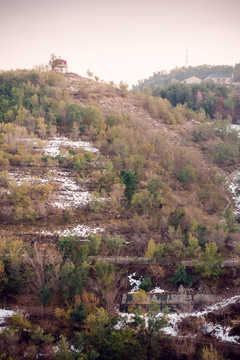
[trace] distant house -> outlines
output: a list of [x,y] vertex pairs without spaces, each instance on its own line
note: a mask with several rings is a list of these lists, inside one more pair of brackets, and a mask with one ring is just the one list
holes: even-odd
[[191,84],[189,85],[194,84],[199,84],[203,81],[201,79],[195,76],[192,76],[182,81],[182,83],[187,84]]
[[224,85],[233,85],[233,74],[225,73],[220,73],[218,74],[212,74],[208,76],[208,77],[204,79],[205,82],[209,81],[213,81],[215,84]]

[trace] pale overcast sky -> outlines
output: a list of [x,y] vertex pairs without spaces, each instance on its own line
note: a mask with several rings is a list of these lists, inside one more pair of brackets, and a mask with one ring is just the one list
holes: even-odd
[[0,42],[1,46],[0,69],[4,70],[20,68],[32,68],[37,65],[46,64],[53,53],[67,60],[69,65],[69,71],[85,76],[88,68],[101,79],[118,83],[122,80],[130,84],[136,84],[138,80],[149,77],[153,73],[164,69],[169,70],[177,66],[184,66],[186,62],[186,52],[188,48],[188,64],[192,66],[206,64],[214,65],[222,64],[233,65],[240,62],[240,49],[239,45],[240,29],[240,0],[234,0],[60,0],[0,0]]

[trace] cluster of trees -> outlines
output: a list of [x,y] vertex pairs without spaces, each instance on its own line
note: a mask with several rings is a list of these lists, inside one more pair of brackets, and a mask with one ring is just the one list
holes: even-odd
[[134,87],[142,90],[145,88],[149,88],[153,89],[157,87],[164,87],[170,84],[175,81],[181,82],[190,77],[193,76],[197,77],[203,80],[207,77],[213,73],[226,73],[230,74],[233,73],[234,79],[235,82],[239,82],[240,76],[239,77],[240,71],[240,64],[235,64],[235,66],[221,65],[209,66],[211,65],[202,65],[194,67],[190,66],[186,67],[172,69],[169,73],[165,71],[155,72],[150,78],[139,81],[138,85]]
[[[44,359],[132,359],[139,358],[143,360],[154,359],[184,359],[186,349],[181,346],[176,346],[172,340],[163,334],[162,330],[167,324],[166,316],[159,317],[159,307],[155,304],[151,304],[148,313],[148,327],[142,315],[143,311],[140,307],[134,310],[134,317],[132,323],[117,314],[115,308],[116,303],[115,299],[121,289],[124,271],[105,261],[97,261],[91,256],[97,254],[101,245],[107,246],[111,252],[122,240],[108,236],[102,239],[100,235],[91,234],[86,242],[82,243],[77,238],[69,237],[61,239],[57,245],[46,246],[37,244],[32,248],[19,239],[13,238],[1,238],[0,279],[0,288],[1,296],[11,300],[13,296],[18,296],[21,308],[25,308],[25,312],[16,313],[8,319],[7,326],[0,334],[1,359],[33,359],[40,356]],[[182,283],[186,286],[191,284],[191,278],[186,273],[185,267],[180,265],[171,280],[175,284]],[[201,348],[195,344],[192,349],[192,356],[197,356],[203,360],[207,359],[204,354],[218,353],[214,348]],[[152,285],[150,278],[145,278],[140,285],[141,289],[149,291]],[[210,252],[206,249],[205,255],[209,257]],[[136,298],[142,294],[135,294]]]
[[95,134],[99,134],[103,126],[103,122],[102,115],[94,105],[84,107],[72,102],[67,87],[64,76],[54,72],[20,71],[14,72],[5,72],[0,74],[0,122],[5,123],[14,123],[27,129],[29,133],[33,132],[42,138],[56,134],[56,129],[61,130],[65,130],[74,134],[83,132],[88,130]]
[[240,101],[239,92],[234,88],[227,87],[223,85],[219,85],[209,82],[206,83],[190,85],[179,83],[170,84],[164,88],[158,87],[153,90],[153,96],[160,96],[161,98],[169,100],[174,107],[178,104],[186,104],[188,108],[198,112],[202,108],[206,115],[212,119],[215,118],[227,119],[237,121],[239,117]]

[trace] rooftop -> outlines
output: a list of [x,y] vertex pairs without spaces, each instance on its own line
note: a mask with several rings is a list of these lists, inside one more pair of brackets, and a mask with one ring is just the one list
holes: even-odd
[[205,80],[207,79],[218,78],[233,79],[233,74],[227,73],[212,73],[214,74],[210,74]]

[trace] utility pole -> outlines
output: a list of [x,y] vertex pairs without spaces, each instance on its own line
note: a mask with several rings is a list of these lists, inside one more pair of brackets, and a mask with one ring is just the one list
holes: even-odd
[[188,50],[186,50],[186,67],[188,67]]

